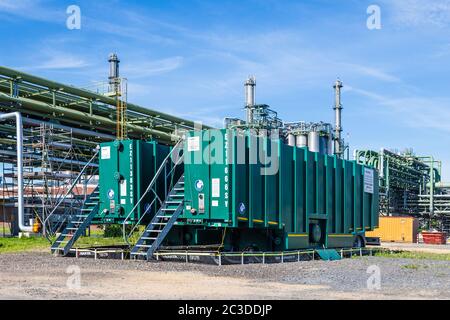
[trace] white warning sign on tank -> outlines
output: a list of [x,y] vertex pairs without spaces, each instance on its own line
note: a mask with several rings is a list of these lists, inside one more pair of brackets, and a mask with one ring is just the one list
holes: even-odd
[[218,178],[214,179],[212,179],[211,188],[211,196],[216,198],[220,197],[220,179]]
[[374,173],[373,169],[365,168],[364,169],[364,192],[372,194],[374,193]]
[[101,147],[101,159],[103,160],[107,160],[111,158],[110,146],[105,146],[107,147]]
[[200,149],[200,137],[198,136],[194,136],[196,137],[188,137],[187,144],[188,152],[192,152],[199,151]]

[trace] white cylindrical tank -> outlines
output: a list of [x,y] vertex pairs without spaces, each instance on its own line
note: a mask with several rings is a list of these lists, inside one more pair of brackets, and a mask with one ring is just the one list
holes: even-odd
[[315,131],[311,131],[308,135],[308,145],[309,151],[314,152],[320,152],[320,138],[319,133]]
[[296,138],[294,134],[290,133],[289,133],[287,137],[287,143],[289,146],[293,146],[293,148],[296,144]]
[[297,135],[296,140],[296,146],[299,147],[308,147],[308,135],[306,134],[299,134],[301,135]]

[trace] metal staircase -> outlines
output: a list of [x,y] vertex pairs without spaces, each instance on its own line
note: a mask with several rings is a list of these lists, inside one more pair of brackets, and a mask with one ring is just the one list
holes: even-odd
[[182,176],[167,196],[161,207],[152,219],[130,253],[131,257],[135,259],[143,258],[147,260],[150,260],[155,252],[159,247],[183,211],[184,191],[184,176]]
[[85,233],[86,229],[90,224],[95,215],[98,213],[99,205],[99,192],[97,187],[92,194],[88,196],[81,209],[80,210],[79,214],[69,217],[69,222],[65,228],[52,245],[51,250],[52,253],[57,254],[67,255],[74,244],[79,238],[81,236]]

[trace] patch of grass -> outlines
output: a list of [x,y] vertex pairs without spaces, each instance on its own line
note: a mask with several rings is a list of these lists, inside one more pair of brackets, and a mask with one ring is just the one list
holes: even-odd
[[392,258],[401,258],[412,259],[431,260],[450,261],[450,254],[429,253],[427,252],[415,252],[405,251],[397,252],[382,251],[378,252],[374,252],[374,256]]
[[7,253],[25,252],[34,251],[38,251],[50,248],[50,244],[45,238],[41,237],[31,237],[29,238],[0,238],[0,254]]
[[403,265],[402,268],[406,269],[417,270],[421,267],[420,266],[415,264],[406,264],[408,265]]
[[[0,238],[0,254],[11,253],[27,252],[48,250],[50,252],[51,243],[44,237],[39,237],[21,238],[14,237],[10,238]],[[96,246],[101,247],[105,246],[126,245],[122,237],[111,237],[107,238],[99,236],[92,236],[90,237],[80,237],[75,243],[74,247],[83,248],[94,247]]]
[[97,246],[107,246],[120,245],[124,245],[126,244],[123,239],[122,237],[80,237],[75,243],[74,247],[81,248],[85,248]]

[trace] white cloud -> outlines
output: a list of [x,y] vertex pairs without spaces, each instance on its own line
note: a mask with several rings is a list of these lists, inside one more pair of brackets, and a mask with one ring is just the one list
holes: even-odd
[[425,27],[429,26],[438,27],[446,27],[450,26],[450,0],[394,0],[383,0],[383,5],[388,8],[395,24],[405,27]]
[[346,64],[355,71],[363,75],[366,75],[376,79],[388,82],[400,82],[401,80],[397,77],[386,72],[380,69],[362,65],[350,64]]
[[181,67],[184,60],[182,56],[176,56],[158,60],[142,61],[133,61],[122,68],[123,72],[123,75],[130,79],[137,79],[149,77],[166,73],[173,71]]
[[345,89],[371,99],[377,104],[382,107],[384,107],[384,111],[410,127],[417,128],[423,128],[437,130],[443,132],[450,133],[450,98],[434,97],[430,98],[418,96],[413,96],[394,98],[385,96],[369,91],[346,85]]
[[41,0],[0,0],[0,13],[4,13],[8,14],[8,17],[14,16],[31,20],[56,23],[64,23],[66,18],[65,14],[65,7],[62,7],[59,11],[47,5]]

